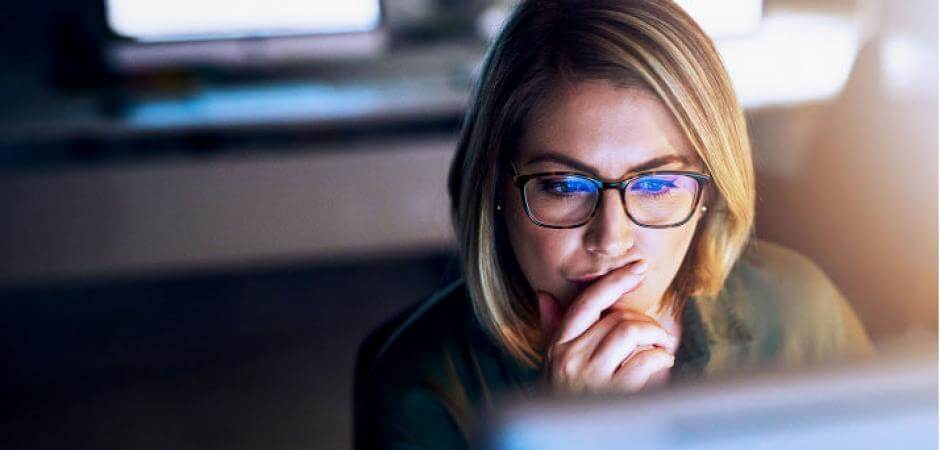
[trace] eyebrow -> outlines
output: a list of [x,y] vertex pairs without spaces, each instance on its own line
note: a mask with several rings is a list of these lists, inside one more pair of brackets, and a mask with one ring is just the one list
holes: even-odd
[[[537,155],[525,162],[523,166],[541,162],[552,162],[568,166],[575,169],[594,175],[599,173],[598,169],[588,164],[558,153],[552,152]],[[684,165],[691,165],[689,159],[683,156],[674,154],[670,154],[653,158],[630,168],[626,173],[632,173],[646,171],[661,167],[669,164],[678,162]]]

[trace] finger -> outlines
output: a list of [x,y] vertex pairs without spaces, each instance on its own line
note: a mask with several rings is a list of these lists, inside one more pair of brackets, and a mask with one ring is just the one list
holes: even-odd
[[660,371],[672,367],[675,361],[674,355],[661,348],[654,348],[638,352],[623,364],[621,368],[617,370],[611,383],[624,391],[633,392],[639,391],[646,385],[651,376]]
[[562,347],[569,347],[579,352],[586,353],[584,356],[586,360],[593,355],[601,341],[610,333],[612,328],[624,321],[629,320],[633,320],[643,322],[648,322],[655,326],[660,325],[655,320],[644,314],[631,311],[614,311],[608,310],[603,313],[601,318],[590,326],[585,332],[573,339],[565,343]]
[[608,385],[616,366],[623,362],[626,358],[622,357],[616,360],[613,368],[600,368],[595,364],[591,363],[591,359],[598,345],[611,331],[625,320],[633,318],[640,321],[652,321],[647,316],[631,312],[611,312],[592,324],[586,331],[579,336],[567,342],[554,345],[550,348],[552,376],[556,380],[578,380],[587,384]]
[[541,329],[546,342],[553,338],[557,330],[563,315],[563,310],[558,300],[552,295],[546,292],[537,292],[537,299],[539,308],[540,316]]
[[680,343],[680,337],[675,333],[680,330],[668,328],[660,322],[660,318],[656,318],[638,310],[630,309],[620,310],[618,311],[628,311],[633,313],[637,319],[643,319],[651,323],[664,329],[669,336],[673,338],[671,345],[664,347],[672,353],[676,352]]
[[622,321],[621,314],[608,314],[596,322],[587,330],[579,336],[569,342],[552,345],[549,350],[550,369],[553,380],[574,380],[586,378],[606,384],[611,380],[611,371],[601,376],[596,376],[594,370],[590,370],[587,374],[582,374],[582,370],[586,365],[598,344],[608,333],[610,329]]
[[600,341],[590,359],[589,364],[593,365],[602,374],[612,377],[617,368],[634,353],[649,347],[660,347],[664,349],[671,348],[678,339],[670,335],[658,323],[640,319],[621,320],[616,326],[612,327],[607,335]]
[[647,316],[639,316],[631,311],[626,311],[620,312],[607,310],[601,314],[600,318],[592,324],[580,335],[569,341],[567,344],[573,347],[588,348],[593,352],[599,342],[609,333],[611,328],[617,325],[624,320],[637,320],[642,321],[647,320]]
[[558,342],[563,343],[571,340],[585,332],[591,325],[597,321],[601,313],[612,305],[623,295],[638,287],[648,266],[645,262],[640,261],[633,264],[615,270],[589,286],[571,305],[561,321]]

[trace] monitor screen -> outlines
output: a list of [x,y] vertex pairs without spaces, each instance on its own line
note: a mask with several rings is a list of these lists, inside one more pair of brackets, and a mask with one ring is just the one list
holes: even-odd
[[879,448],[937,448],[937,368],[936,349],[900,358],[882,357],[872,361],[836,368],[776,373],[650,391],[618,399],[610,396],[580,399],[538,399],[497,408],[498,416],[491,424],[484,448],[492,450],[541,450],[589,448],[598,450],[632,448],[655,450],[790,450],[814,450]]
[[140,41],[155,42],[263,37],[368,31],[377,28],[381,20],[379,0],[278,0],[274,1],[240,0],[106,0],[108,22],[112,31],[119,35]]

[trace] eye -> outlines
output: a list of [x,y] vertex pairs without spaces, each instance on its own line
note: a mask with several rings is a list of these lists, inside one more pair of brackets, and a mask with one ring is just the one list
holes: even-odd
[[552,177],[540,180],[540,190],[546,193],[551,194],[568,196],[568,195],[591,194],[596,190],[596,185],[587,180],[576,177]]
[[629,189],[634,192],[650,194],[659,194],[678,187],[675,183],[674,179],[670,179],[658,177],[644,177],[632,183]]

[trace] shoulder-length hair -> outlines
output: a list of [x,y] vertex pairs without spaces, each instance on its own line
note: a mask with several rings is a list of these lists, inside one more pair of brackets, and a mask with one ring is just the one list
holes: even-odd
[[467,286],[478,319],[495,339],[523,364],[534,365],[541,363],[544,343],[533,293],[512,252],[501,216],[495,210],[507,176],[506,164],[524,132],[529,116],[560,83],[602,79],[619,86],[646,89],[665,105],[711,176],[708,213],[700,221],[695,237],[666,295],[678,315],[690,295],[716,296],[747,241],[753,224],[755,190],[750,146],[745,121],[731,83],[712,41],[680,7],[668,0],[557,0],[553,1],[524,1],[513,13],[490,48],[465,117],[448,179],[453,224],[460,251]]

